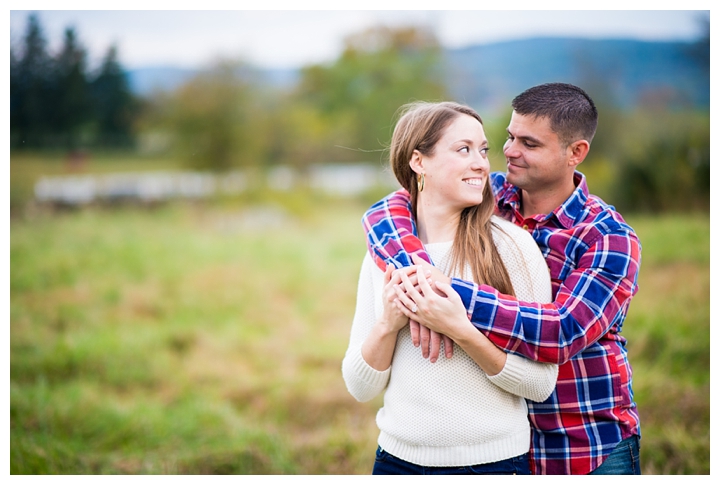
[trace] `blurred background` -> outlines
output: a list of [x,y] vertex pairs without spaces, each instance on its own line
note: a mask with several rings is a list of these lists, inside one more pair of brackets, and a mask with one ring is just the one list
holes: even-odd
[[484,119],[493,169],[504,170],[502,150],[514,95],[543,82],[569,82],[583,87],[597,103],[601,121],[590,154],[581,167],[591,191],[616,207],[636,230],[644,247],[639,289],[624,323],[642,429],[642,467],[645,474],[710,474],[710,10],[542,11],[154,11],[10,10],[10,471],[14,474],[158,474],[365,474],[371,472],[377,434],[374,417],[382,399],[360,405],[347,393],[340,372],[354,310],[357,277],[365,246],[359,219],[368,206],[397,187],[385,158],[398,107],[413,100],[454,100],[475,107]]

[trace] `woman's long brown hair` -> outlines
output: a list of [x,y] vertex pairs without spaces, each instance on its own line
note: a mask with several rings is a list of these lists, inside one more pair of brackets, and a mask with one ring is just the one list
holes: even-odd
[[[417,208],[418,190],[416,180],[417,175],[410,166],[413,151],[417,150],[424,155],[432,156],[436,145],[451,122],[461,115],[469,115],[482,124],[481,116],[470,107],[451,102],[432,103],[426,102],[415,102],[403,106],[400,110],[400,118],[395,126],[390,148],[390,164],[399,183],[410,193],[413,215],[417,218]],[[478,284],[488,284],[504,294],[515,295],[509,275],[493,241],[491,217],[494,211],[494,197],[488,179],[483,191],[483,201],[478,205],[466,208],[462,211],[452,247],[451,269],[462,275],[466,263],[470,265],[474,281]]]

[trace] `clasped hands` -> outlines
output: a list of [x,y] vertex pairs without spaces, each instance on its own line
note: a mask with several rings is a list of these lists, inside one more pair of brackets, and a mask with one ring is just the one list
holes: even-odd
[[452,358],[454,346],[452,337],[456,322],[467,322],[467,314],[459,296],[450,285],[451,280],[438,269],[417,256],[412,255],[414,266],[395,269],[390,263],[385,273],[386,291],[386,300],[394,305],[396,310],[408,319],[413,345],[421,347],[423,358],[428,358],[435,363],[439,355],[441,340],[444,344],[445,358]]

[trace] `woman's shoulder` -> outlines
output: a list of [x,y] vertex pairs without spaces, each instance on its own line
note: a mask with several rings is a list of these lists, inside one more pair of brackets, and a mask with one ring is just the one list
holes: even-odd
[[500,236],[509,237],[514,240],[528,240],[534,242],[531,235],[524,229],[498,216],[494,215],[490,218],[493,225],[493,236],[496,240]]
[[522,228],[500,217],[492,216],[493,228],[493,241],[501,257],[507,266],[509,259],[514,259],[521,255],[523,260],[528,261],[536,260],[544,265],[546,264],[539,247],[529,232]]

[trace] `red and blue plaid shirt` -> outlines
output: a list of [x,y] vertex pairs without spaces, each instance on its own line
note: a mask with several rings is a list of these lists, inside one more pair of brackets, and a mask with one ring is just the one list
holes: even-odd
[[[531,465],[536,474],[587,474],[599,466],[622,439],[640,434],[639,419],[632,392],[632,372],[621,332],[631,298],[636,293],[641,246],[633,230],[613,208],[589,193],[584,175],[575,172],[576,190],[562,205],[548,215],[536,215],[526,219],[520,213],[520,190],[506,182],[504,173],[492,173],[492,180],[498,215],[529,231],[539,246],[548,264],[551,276],[554,302],[547,304],[519,301],[488,286],[456,279],[451,284],[462,298],[472,323],[500,347],[533,360],[560,364],[556,389],[544,403],[527,402],[532,429]],[[370,253],[381,270],[389,261],[398,267],[413,265],[409,253],[416,253],[430,261],[418,238],[407,191],[399,190],[373,205],[362,218]]]

